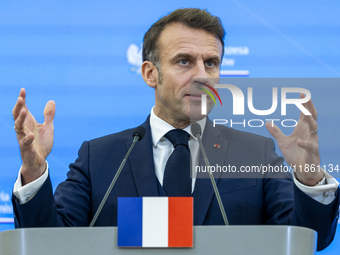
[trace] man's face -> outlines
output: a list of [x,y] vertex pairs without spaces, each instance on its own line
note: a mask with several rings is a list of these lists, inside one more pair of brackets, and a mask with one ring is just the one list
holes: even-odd
[[190,118],[200,113],[201,99],[200,90],[196,91],[190,88],[191,79],[200,77],[199,81],[203,81],[207,78],[218,78],[222,52],[222,46],[219,39],[203,30],[193,29],[179,23],[174,23],[167,26],[161,34],[158,42],[161,66],[160,69],[162,79],[158,79],[155,89],[155,94],[156,102],[154,111],[156,115],[170,124],[177,128],[184,128],[190,124]]

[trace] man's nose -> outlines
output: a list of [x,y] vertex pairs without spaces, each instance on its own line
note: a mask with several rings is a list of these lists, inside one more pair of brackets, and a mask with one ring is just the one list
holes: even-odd
[[205,66],[205,63],[201,62],[198,62],[195,67],[192,79],[193,80],[196,82],[201,83],[208,83],[208,77]]

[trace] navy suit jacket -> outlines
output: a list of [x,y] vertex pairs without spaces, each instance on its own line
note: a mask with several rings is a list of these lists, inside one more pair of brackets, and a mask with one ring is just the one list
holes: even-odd
[[[13,202],[16,227],[84,226],[88,226],[132,141],[132,135],[135,129],[127,130],[83,143],[79,151],[79,155],[75,162],[71,165],[66,180],[59,185],[53,195],[51,182],[49,178],[33,198],[25,204],[19,204],[17,200],[13,195]],[[318,232],[318,250],[323,249],[332,241],[336,230],[339,202],[338,190],[335,199],[330,205],[322,205],[300,191],[294,184],[290,175],[280,178],[275,178],[269,174],[263,176],[256,173],[246,176],[252,178],[233,178],[227,173],[215,173],[215,178],[229,221],[231,225],[277,224],[282,225],[297,225],[312,228]],[[284,160],[275,153],[273,139],[235,130],[224,126],[213,127],[208,119],[203,137],[203,141],[211,165],[229,165],[234,166],[239,170],[241,166],[264,165],[280,166]],[[119,177],[103,209],[96,222],[95,226],[117,226],[117,197],[128,197],[157,196],[161,194],[154,168],[152,141],[149,118],[142,124],[146,129],[146,133],[143,139],[137,143]],[[213,189],[209,178],[197,178],[194,193],[194,225],[222,225],[223,221]]]

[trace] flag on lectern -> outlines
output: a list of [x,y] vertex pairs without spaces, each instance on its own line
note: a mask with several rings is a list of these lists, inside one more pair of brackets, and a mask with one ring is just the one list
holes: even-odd
[[118,247],[193,247],[193,197],[138,197],[130,198],[121,196],[118,200]]

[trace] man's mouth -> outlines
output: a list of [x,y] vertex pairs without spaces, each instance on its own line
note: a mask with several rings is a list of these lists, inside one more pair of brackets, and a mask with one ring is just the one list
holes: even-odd
[[187,97],[191,100],[194,101],[201,101],[202,94],[200,93],[189,93],[184,96]]

